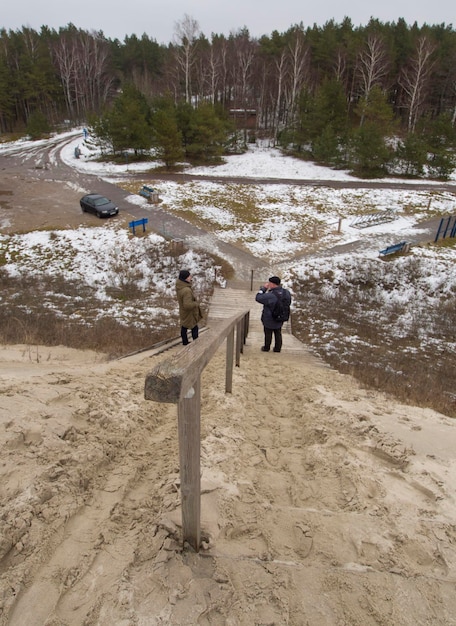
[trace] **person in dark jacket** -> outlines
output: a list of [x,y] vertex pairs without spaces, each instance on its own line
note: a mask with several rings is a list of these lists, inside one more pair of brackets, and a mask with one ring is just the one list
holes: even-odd
[[189,270],[181,270],[178,278],[176,282],[176,291],[179,307],[179,313],[181,328],[181,336],[183,345],[189,344],[188,333],[190,329],[193,341],[197,339],[199,333],[198,322],[203,318],[200,306],[194,295],[191,282],[192,276]]
[[272,276],[264,285],[260,287],[259,291],[256,296],[256,301],[263,305],[263,310],[261,318],[264,328],[264,346],[260,349],[266,353],[270,350],[273,334],[274,336],[274,352],[280,352],[282,347],[282,330],[283,322],[273,319],[272,312],[277,300],[277,296],[283,299],[284,303],[291,304],[291,296],[290,292],[281,286],[281,279],[276,276]]

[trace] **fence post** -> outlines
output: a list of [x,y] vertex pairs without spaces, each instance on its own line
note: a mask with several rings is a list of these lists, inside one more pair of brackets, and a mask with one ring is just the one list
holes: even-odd
[[232,392],[233,368],[234,342],[234,327],[227,338],[226,349],[226,377],[225,390],[228,394]]
[[201,503],[200,498],[201,487],[200,470],[200,421],[201,377],[199,376],[195,384],[178,404],[178,427],[182,510],[182,521],[183,539],[198,553],[201,541],[200,528]]
[[167,360],[159,362],[146,377],[144,392],[144,399],[177,404],[180,472],[180,482],[183,540],[198,553],[201,541],[200,519],[201,515],[200,439],[201,389],[201,374],[224,340],[227,339],[227,365],[226,380],[227,392],[231,392],[233,364],[234,333],[237,332],[236,351],[236,366],[240,365],[241,344],[245,341],[248,329],[248,311],[239,313],[208,330],[197,342],[186,347]]
[[443,238],[446,238],[449,226],[450,226],[451,219],[451,215],[450,217],[448,217],[448,218],[444,233],[443,234]]
[[453,225],[450,235],[451,239],[452,238],[456,237],[456,216],[454,216],[454,221]]
[[439,238],[440,231],[444,220],[444,218],[441,218],[439,226],[435,237],[434,242],[437,242]]
[[240,365],[240,356],[243,351],[242,346],[243,348],[243,339],[242,334],[243,336],[242,329],[243,323],[241,319],[236,325],[236,354],[235,363],[238,368]]

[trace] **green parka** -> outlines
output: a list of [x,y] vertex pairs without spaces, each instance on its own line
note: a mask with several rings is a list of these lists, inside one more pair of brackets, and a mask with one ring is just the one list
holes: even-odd
[[176,291],[179,307],[179,314],[181,326],[190,329],[196,326],[202,318],[200,306],[193,293],[192,285],[188,282],[180,279],[176,280]]

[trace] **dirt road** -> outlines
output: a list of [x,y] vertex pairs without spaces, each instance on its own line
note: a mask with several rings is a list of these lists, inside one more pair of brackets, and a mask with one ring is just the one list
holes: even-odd
[[121,208],[119,216],[112,219],[122,223],[126,229],[130,221],[147,217],[148,228],[162,235],[165,221],[168,232],[177,233],[194,248],[207,250],[224,258],[235,268],[239,279],[248,280],[250,270],[264,267],[264,262],[243,249],[218,240],[211,234],[170,213],[166,213],[160,206],[149,205],[145,208],[126,202],[128,193],[119,186],[69,167],[61,159],[59,153],[66,142],[75,141],[72,137],[48,142],[33,149],[13,148],[5,154],[0,154],[0,232],[11,233],[43,229],[74,228],[83,225],[102,228],[104,221],[81,211],[79,201],[81,196],[92,191],[106,195]]
[[[22,148],[16,145],[0,154],[0,232],[11,233],[47,228],[73,228],[83,225],[99,227],[104,223],[91,215],[82,213],[79,206],[79,198],[85,193],[96,191],[107,196],[121,207],[121,214],[115,219],[128,228],[129,221],[146,217],[149,221],[148,227],[163,235],[163,225],[166,221],[168,231],[177,233],[188,240],[192,246],[212,251],[226,258],[237,270],[238,279],[248,280],[251,269],[261,269],[264,263],[245,250],[215,239],[211,234],[162,209],[161,205],[144,207],[126,202],[128,193],[118,186],[68,166],[60,159],[60,152],[66,143],[74,141],[74,136],[36,143],[35,147]],[[222,184],[234,182],[238,184],[285,184],[307,186],[324,186],[336,188],[383,188],[454,191],[456,186],[449,184],[419,184],[411,182],[388,183],[372,181],[297,180],[215,177],[160,173],[160,179],[177,181],[208,180]],[[419,227],[428,230],[428,240],[435,233],[438,220],[434,220]],[[128,178],[144,179],[144,175],[129,174]],[[414,239],[418,240],[424,235],[420,234]]]

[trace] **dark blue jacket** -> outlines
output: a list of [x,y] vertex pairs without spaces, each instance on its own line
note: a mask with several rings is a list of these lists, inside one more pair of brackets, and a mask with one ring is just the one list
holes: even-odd
[[291,295],[289,291],[279,286],[267,292],[265,287],[261,287],[255,298],[257,302],[264,305],[261,320],[265,327],[271,329],[277,329],[282,327],[283,323],[272,318],[272,312],[278,297],[272,292],[275,291],[283,299],[284,303],[291,304]]

